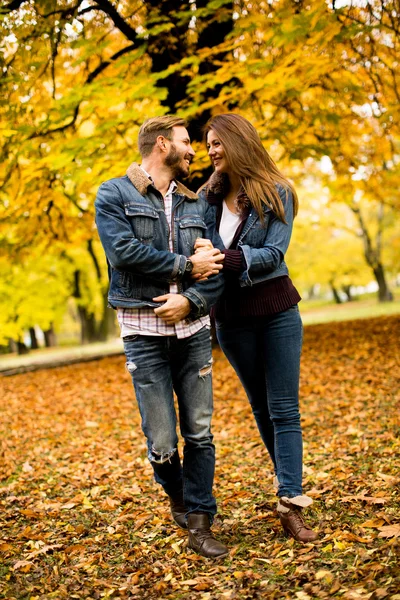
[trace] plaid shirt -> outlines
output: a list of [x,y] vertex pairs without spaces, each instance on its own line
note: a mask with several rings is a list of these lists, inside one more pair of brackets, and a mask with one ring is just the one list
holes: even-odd
[[[121,338],[131,335],[174,336],[178,338],[184,338],[189,337],[194,334],[205,326],[210,327],[210,320],[208,316],[189,322],[182,320],[173,325],[169,325],[156,315],[153,308],[141,308],[137,309],[129,308],[117,308],[117,317],[121,330]],[[172,195],[177,185],[175,181],[171,181],[169,188],[164,198],[165,210],[166,217],[171,229],[172,221]],[[174,294],[178,293],[178,287],[176,283],[171,283],[169,292]],[[169,240],[169,250],[173,253],[173,242],[170,235]],[[143,169],[147,176],[151,179],[150,175]]]

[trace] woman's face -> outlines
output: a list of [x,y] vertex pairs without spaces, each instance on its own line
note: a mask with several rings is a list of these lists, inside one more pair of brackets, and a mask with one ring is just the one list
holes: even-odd
[[228,166],[224,149],[216,133],[211,129],[207,134],[207,145],[208,153],[213,164],[215,171],[221,173],[228,173]]

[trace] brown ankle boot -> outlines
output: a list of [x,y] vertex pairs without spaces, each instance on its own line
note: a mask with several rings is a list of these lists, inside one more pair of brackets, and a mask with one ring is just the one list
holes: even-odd
[[304,496],[298,496],[290,499],[285,497],[279,498],[278,507],[278,512],[282,526],[286,535],[291,536],[297,541],[305,543],[314,541],[318,538],[318,534],[308,527],[303,518],[302,513],[302,508],[309,506],[312,502],[311,498]]
[[177,496],[169,497],[170,507],[171,514],[174,521],[179,527],[183,529],[187,529],[186,519],[185,517],[187,509],[184,503],[183,492],[180,492]]
[[187,520],[189,533],[188,547],[192,549],[199,554],[208,558],[222,558],[228,555],[228,548],[213,537],[210,528],[209,516],[205,513],[190,513]]

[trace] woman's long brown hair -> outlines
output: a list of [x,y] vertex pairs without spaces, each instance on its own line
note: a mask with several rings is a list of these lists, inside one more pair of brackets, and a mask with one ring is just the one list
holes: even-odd
[[243,117],[234,113],[219,114],[211,118],[205,126],[205,136],[210,130],[214,131],[222,145],[229,168],[239,176],[243,188],[252,205],[258,213],[260,220],[264,221],[263,205],[269,206],[281,221],[285,222],[285,210],[276,185],[280,184],[287,192],[289,188],[293,195],[293,204],[294,216],[298,212],[298,199],[293,185],[281,173],[273,160],[263,146],[259,136],[253,125]]

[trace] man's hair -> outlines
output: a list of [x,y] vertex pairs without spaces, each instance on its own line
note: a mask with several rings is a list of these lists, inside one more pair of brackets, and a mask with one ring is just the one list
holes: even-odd
[[171,141],[173,134],[173,127],[181,126],[186,127],[187,125],[186,121],[179,117],[168,115],[147,119],[142,125],[139,131],[138,138],[138,145],[141,156],[146,157],[150,155],[156,142],[157,136],[162,136]]

